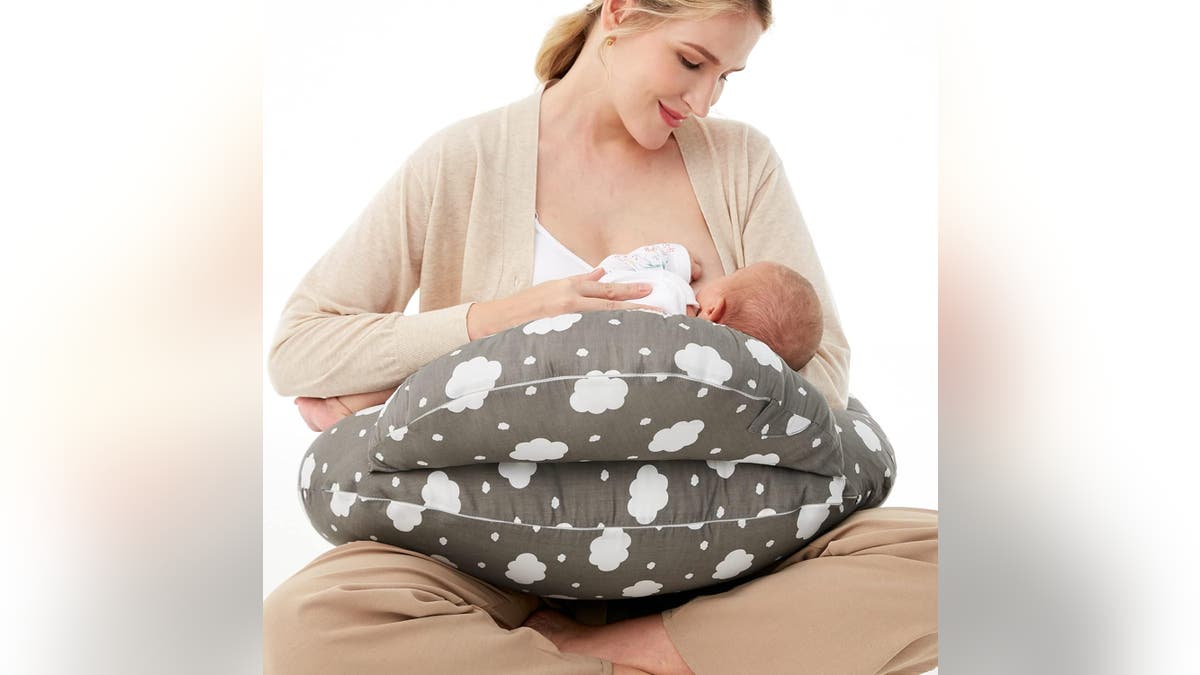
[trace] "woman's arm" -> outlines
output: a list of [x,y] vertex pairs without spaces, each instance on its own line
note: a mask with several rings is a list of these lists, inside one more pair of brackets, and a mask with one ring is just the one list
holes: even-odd
[[326,397],[376,391],[394,388],[416,369],[468,340],[466,318],[471,302],[405,317],[402,312],[418,286],[431,197],[424,181],[432,160],[418,150],[378,192],[355,223],[309,271],[286,304],[267,360],[271,382],[280,395]]
[[761,261],[773,261],[792,267],[810,281],[820,298],[824,317],[822,341],[815,355],[799,372],[823,393],[833,410],[845,410],[848,399],[848,381],[850,349],[842,328],[836,306],[810,235],[805,224],[777,153],[767,143],[769,152],[751,204],[743,235],[743,243],[746,265]]

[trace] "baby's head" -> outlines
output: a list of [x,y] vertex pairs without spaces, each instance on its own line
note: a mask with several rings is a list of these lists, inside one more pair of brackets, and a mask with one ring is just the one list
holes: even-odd
[[734,328],[767,344],[794,370],[799,370],[811,359],[820,345],[823,329],[823,316],[819,299],[810,282],[791,268],[774,262],[759,262],[738,270],[703,287],[696,295],[700,306],[698,316]]

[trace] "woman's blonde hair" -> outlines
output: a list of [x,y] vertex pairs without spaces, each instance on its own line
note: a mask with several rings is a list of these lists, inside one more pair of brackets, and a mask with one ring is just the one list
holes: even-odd
[[[678,19],[701,21],[720,15],[755,12],[765,32],[773,21],[770,0],[634,0],[633,6],[621,10],[623,17],[619,28],[608,34],[609,39],[651,30],[669,20]],[[540,48],[535,63],[535,72],[540,82],[563,77],[578,58],[590,33],[600,14],[605,0],[590,0],[582,10],[558,18],[546,35]],[[603,48],[612,44],[607,41],[601,45],[601,58],[603,61]]]

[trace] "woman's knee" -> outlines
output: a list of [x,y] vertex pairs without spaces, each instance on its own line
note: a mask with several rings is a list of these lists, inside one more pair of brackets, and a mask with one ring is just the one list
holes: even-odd
[[867,509],[856,513],[822,537],[824,541],[818,548],[822,555],[886,555],[929,563],[936,569],[938,550],[938,512],[933,510],[895,507]]
[[321,633],[335,631],[343,627],[356,625],[369,615],[387,614],[394,622],[434,613],[445,613],[454,609],[459,603],[458,597],[420,579],[391,579],[381,582],[365,578],[318,574],[306,575],[302,573],[285,581],[266,598],[263,611],[264,635],[269,631],[290,644],[296,635],[304,635],[309,640],[319,640]]
[[[356,658],[371,660],[381,621],[389,624],[395,638],[402,639],[409,631],[401,625],[421,618],[466,612],[470,608],[459,605],[453,598],[416,584],[396,583],[362,583],[320,575],[305,576],[300,574],[284,582],[263,601],[263,647],[264,673],[324,673],[341,671]],[[347,657],[346,649],[355,653]]]
[[265,598],[263,605],[262,629],[264,673],[282,673],[290,671],[297,660],[303,661],[307,656],[302,653],[319,643],[319,633],[322,627],[311,619],[311,615],[303,611],[309,593],[302,582],[294,577],[284,582]]
[[527,599],[515,593],[506,594],[429,558],[391,547],[350,544],[335,549],[281,584],[264,600],[263,615],[264,648],[300,649],[320,644],[326,635],[340,635],[343,640],[358,627],[377,623],[382,616],[392,623],[435,616],[466,614],[486,606],[500,620],[518,625],[532,610]]

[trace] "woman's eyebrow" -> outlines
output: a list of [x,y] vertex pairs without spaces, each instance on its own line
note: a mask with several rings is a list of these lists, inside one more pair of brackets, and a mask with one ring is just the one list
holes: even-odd
[[[684,41],[683,44],[692,48],[701,53],[704,57],[712,62],[719,67],[722,65],[720,60],[705,48],[697,44]],[[736,72],[744,70],[745,66],[730,70],[730,72]]]

